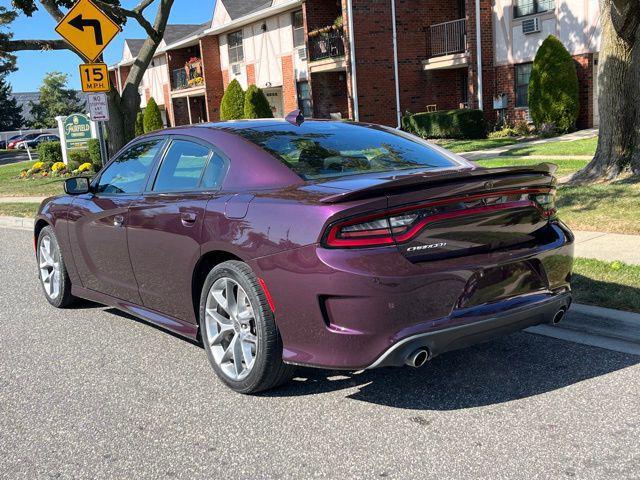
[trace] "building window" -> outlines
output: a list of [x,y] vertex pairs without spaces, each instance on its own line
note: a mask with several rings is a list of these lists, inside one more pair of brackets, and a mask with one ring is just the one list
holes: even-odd
[[528,108],[528,92],[530,76],[531,76],[532,63],[516,65],[515,68],[515,77],[516,107],[524,108]]
[[305,46],[304,28],[303,17],[303,13],[301,9],[292,13],[293,42],[294,48],[303,47]]
[[242,30],[238,30],[227,35],[228,43],[229,63],[232,64],[242,62],[244,57],[243,50],[243,37]]
[[555,0],[516,0],[514,3],[514,18],[555,10]]

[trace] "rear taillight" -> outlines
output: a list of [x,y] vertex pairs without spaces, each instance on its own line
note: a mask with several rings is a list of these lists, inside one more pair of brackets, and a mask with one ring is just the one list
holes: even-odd
[[430,224],[442,220],[504,210],[531,207],[536,207],[546,218],[552,218],[556,213],[554,192],[549,189],[527,189],[523,190],[488,193],[448,199],[395,209],[388,212],[357,217],[335,223],[326,232],[323,243],[325,247],[340,248],[351,248],[381,246],[410,241]]

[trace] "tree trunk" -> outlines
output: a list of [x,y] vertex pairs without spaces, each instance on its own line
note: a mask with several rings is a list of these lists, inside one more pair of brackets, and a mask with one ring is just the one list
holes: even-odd
[[598,78],[599,99],[598,104],[600,118],[599,139],[597,150],[593,159],[587,166],[572,177],[571,182],[576,183],[614,179],[629,168],[634,174],[640,174],[640,38],[638,28],[634,28],[625,39],[619,33],[620,25],[616,26],[616,21],[623,22],[619,14],[611,0],[600,0],[602,33],[602,45],[599,57]]

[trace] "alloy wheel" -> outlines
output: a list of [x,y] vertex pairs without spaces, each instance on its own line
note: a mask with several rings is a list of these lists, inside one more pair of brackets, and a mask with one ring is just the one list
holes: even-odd
[[52,300],[57,298],[60,293],[60,255],[57,247],[52,241],[50,235],[45,235],[40,242],[39,255],[39,264],[40,276],[45,292]]
[[258,342],[254,309],[246,292],[236,281],[228,277],[222,277],[215,281],[208,293],[205,310],[205,336],[216,364],[228,378],[237,382],[247,377],[253,368],[257,354]]

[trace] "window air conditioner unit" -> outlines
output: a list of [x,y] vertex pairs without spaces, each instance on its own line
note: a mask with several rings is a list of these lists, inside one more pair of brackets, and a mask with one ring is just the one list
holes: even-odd
[[237,63],[232,65],[232,72],[234,76],[240,75],[241,71],[240,68],[240,64]]
[[306,48],[300,48],[298,51],[298,55],[300,60],[302,61],[306,61],[307,59],[307,52]]
[[530,34],[537,33],[541,31],[540,19],[537,17],[523,20],[522,25],[523,34],[527,35]]

